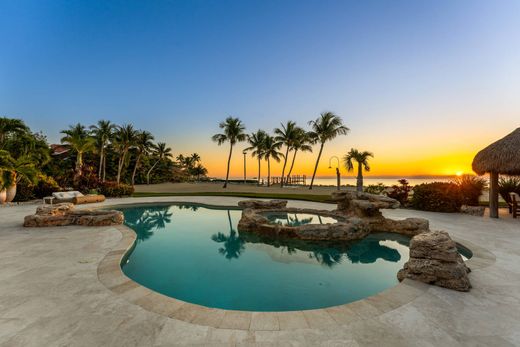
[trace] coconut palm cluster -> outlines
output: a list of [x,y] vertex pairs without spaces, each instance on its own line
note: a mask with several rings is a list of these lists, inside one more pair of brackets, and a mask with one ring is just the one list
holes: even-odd
[[[345,126],[341,117],[332,112],[323,112],[317,119],[309,121],[310,130],[306,130],[292,121],[283,122],[279,128],[275,128],[272,135],[262,129],[247,135],[245,125],[239,118],[229,117],[218,125],[223,132],[213,135],[212,139],[219,145],[229,142],[229,151],[227,163],[227,170],[224,188],[226,188],[229,180],[230,164],[234,147],[237,143],[246,141],[250,145],[244,150],[258,161],[258,185],[261,185],[261,169],[262,161],[267,161],[267,186],[271,185],[271,161],[279,162],[283,161],[280,184],[282,188],[290,179],[298,153],[303,152],[312,152],[315,145],[319,148],[309,189],[313,188],[315,178],[325,144],[340,136],[345,135],[349,132],[349,128]],[[349,171],[354,170],[353,162],[358,162],[358,186],[363,184],[362,175],[363,168],[367,171],[369,170],[368,159],[374,155],[369,152],[352,149],[344,157],[345,168]]]

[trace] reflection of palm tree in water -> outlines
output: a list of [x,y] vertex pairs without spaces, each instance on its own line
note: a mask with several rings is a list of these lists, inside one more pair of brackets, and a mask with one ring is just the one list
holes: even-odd
[[397,262],[401,259],[401,255],[396,249],[388,247],[379,243],[381,241],[378,239],[372,239],[369,237],[360,242],[353,244],[347,251],[347,255],[352,263],[365,263],[363,264],[373,263],[380,258],[387,261],[393,262]]
[[136,208],[125,211],[125,223],[135,231],[137,242],[142,242],[149,239],[154,233],[154,229],[164,229],[167,224],[171,222],[171,218],[173,214],[169,212],[169,206],[156,206],[151,208]]
[[309,257],[317,260],[320,264],[325,265],[329,267],[333,267],[333,266],[341,263],[344,255],[344,253],[337,249],[331,248],[326,248],[322,249],[318,249],[310,254],[309,252]]
[[239,257],[245,249],[245,242],[240,236],[233,228],[230,212],[230,210],[227,210],[229,225],[229,235],[226,235],[220,232],[216,234],[212,235],[211,239],[216,242],[223,244],[223,247],[219,248],[219,253],[223,255],[228,259],[238,259]]

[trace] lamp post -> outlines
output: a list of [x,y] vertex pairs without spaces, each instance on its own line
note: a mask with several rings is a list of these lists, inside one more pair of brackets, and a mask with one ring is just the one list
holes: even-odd
[[339,158],[336,156],[331,156],[329,159],[329,169],[333,168],[332,167],[332,163],[331,165],[332,159],[336,159],[337,161],[336,171],[337,181],[337,189],[339,192],[340,188],[340,184],[341,186],[340,179],[340,169],[339,171],[340,162]]
[[244,183],[245,185],[247,180],[246,177],[246,160],[247,150],[243,150],[244,160]]

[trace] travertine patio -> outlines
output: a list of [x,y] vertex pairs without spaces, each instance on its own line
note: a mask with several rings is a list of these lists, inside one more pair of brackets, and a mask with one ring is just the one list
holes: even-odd
[[[520,221],[509,218],[495,220],[458,214],[446,214],[401,210],[386,211],[385,215],[395,218],[422,217],[430,220],[431,228],[446,230],[460,242],[472,249],[476,255],[469,265],[474,271],[469,275],[474,288],[467,294],[407,281],[374,297],[330,309],[282,313],[255,313],[208,309],[163,297],[133,283],[121,275],[117,263],[132,240],[132,234],[123,228],[106,227],[94,228],[71,226],[67,227],[23,229],[23,216],[34,212],[35,205],[0,207],[0,346],[87,346],[254,345],[259,345],[424,346],[520,346]],[[112,200],[99,205],[161,201],[201,202],[206,204],[234,206],[243,198],[220,197],[165,197],[161,198],[135,198]],[[332,209],[336,206],[291,200],[288,206]]]

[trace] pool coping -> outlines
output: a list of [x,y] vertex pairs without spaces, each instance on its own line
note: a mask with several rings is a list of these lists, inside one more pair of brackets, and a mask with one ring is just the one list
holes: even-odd
[[[156,292],[132,280],[124,274],[121,267],[122,263],[134,248],[136,243],[136,234],[131,228],[125,225],[113,226],[121,233],[122,237],[118,244],[102,259],[97,268],[97,278],[107,288],[120,297],[146,310],[169,318],[200,325],[223,329],[233,329],[251,331],[272,331],[330,327],[348,324],[360,319],[374,318],[407,304],[428,291],[431,286],[424,283],[407,279],[375,295],[356,301],[341,305],[318,309],[294,311],[268,312],[243,311],[212,308],[183,301]],[[469,249],[474,255],[465,263],[473,270],[485,268],[495,263],[496,257],[486,249],[466,240],[452,237],[454,241]],[[156,203],[112,204],[100,208],[160,204],[189,204],[217,208],[237,208],[232,206],[176,201],[162,201]]]

